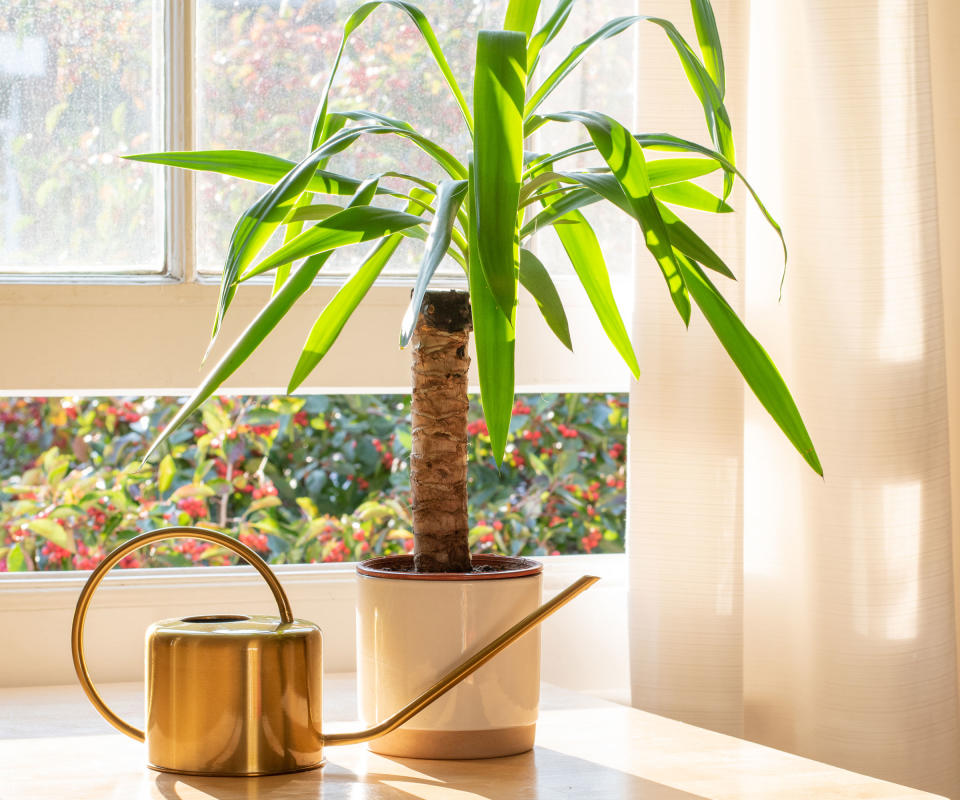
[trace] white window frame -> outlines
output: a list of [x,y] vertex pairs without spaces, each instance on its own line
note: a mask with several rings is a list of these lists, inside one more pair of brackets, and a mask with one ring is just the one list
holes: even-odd
[[[155,393],[188,394],[200,382],[198,368],[207,345],[217,294],[217,278],[198,271],[195,241],[195,176],[190,170],[164,170],[165,192],[164,266],[160,272],[34,273],[0,273],[0,395],[17,396],[83,392],[83,387],[111,394]],[[613,348],[609,346],[582,288],[573,277],[558,280],[575,342],[603,342],[599,348],[579,347],[572,355],[553,337],[528,294],[521,291],[518,319],[517,381],[519,391],[625,391],[629,375]],[[409,298],[409,279],[382,279],[372,288],[325,361],[303,385],[304,393],[404,392],[409,390],[409,355],[396,347],[397,331]],[[195,1],[163,0],[163,149],[190,150],[195,147]],[[322,276],[253,357],[224,386],[224,392],[283,392],[297,355],[318,311],[333,295],[343,278]],[[237,295],[210,363],[214,363],[269,297],[268,285],[247,285]],[[92,345],[79,357],[72,344],[81,338]],[[631,288],[622,277],[617,288],[631,298]],[[434,282],[437,286],[463,286],[454,279]],[[470,378],[472,392],[479,388],[475,368]],[[22,331],[30,331],[30,347],[24,347]],[[365,353],[358,370],[356,352]],[[150,338],[163,344],[149,349]]]
[[[199,274],[196,263],[194,177],[189,171],[166,169],[165,261],[161,273],[6,273],[0,278],[0,396],[103,394],[189,394],[200,381],[199,363],[207,345],[218,288],[213,277]],[[623,700],[627,691],[625,556],[546,557],[545,594],[551,594],[587,570],[608,580],[550,622],[544,641],[544,679]],[[90,649],[109,634],[109,657],[93,670],[98,680],[137,680],[143,624],[154,619],[230,599],[236,607],[269,613],[269,604],[247,604],[257,576],[246,568],[192,567],[185,570],[128,570],[106,578],[99,603],[108,625],[92,621]],[[8,643],[0,670],[0,686],[72,682],[72,666],[64,656],[73,606],[88,571],[64,573],[4,575],[0,581],[0,640]],[[575,342],[604,342],[600,347],[582,346],[572,354],[558,343],[525,292],[518,308],[517,390],[521,392],[572,391],[626,391],[629,377],[617,353],[609,346],[582,288],[572,279],[558,281]],[[410,354],[397,348],[398,324],[409,301],[409,282],[388,279],[374,286],[321,366],[303,386],[303,393],[409,392]],[[353,669],[353,565],[299,565],[277,567],[300,615],[317,620],[332,634],[325,653],[326,668],[341,672]],[[164,0],[164,123],[165,149],[194,149],[194,2]],[[223,389],[222,393],[282,393],[307,331],[340,284],[318,282]],[[209,363],[213,363],[269,297],[269,285],[250,285],[237,295]],[[474,364],[471,373],[471,391],[479,390]],[[623,296],[632,297],[631,286],[624,285]]]

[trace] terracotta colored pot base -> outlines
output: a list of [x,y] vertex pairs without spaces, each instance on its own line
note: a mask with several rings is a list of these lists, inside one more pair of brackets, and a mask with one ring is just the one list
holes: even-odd
[[381,755],[406,758],[437,759],[479,759],[514,755],[531,750],[534,746],[536,723],[529,725],[487,730],[453,731],[412,730],[402,728],[368,744],[369,750]]

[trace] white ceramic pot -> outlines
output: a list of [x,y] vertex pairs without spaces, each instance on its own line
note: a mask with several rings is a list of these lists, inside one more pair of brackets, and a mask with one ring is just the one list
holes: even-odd
[[[369,560],[358,565],[357,658],[359,709],[364,725],[373,725],[404,706],[462,660],[477,651],[540,605],[542,565],[532,560],[479,555],[473,557],[474,565],[508,562],[509,570],[464,574],[425,574],[412,572],[412,556],[393,556]],[[540,670],[540,628],[531,631],[394,732],[369,743],[370,750],[385,755],[418,758],[484,758],[525,752],[533,746],[539,698]],[[383,569],[387,565],[406,567],[408,571]]]

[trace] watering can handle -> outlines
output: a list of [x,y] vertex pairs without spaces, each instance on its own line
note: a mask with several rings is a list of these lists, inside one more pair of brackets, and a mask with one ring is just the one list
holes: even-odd
[[93,570],[79,596],[72,624],[71,643],[74,666],[81,685],[90,701],[103,717],[120,731],[141,742],[145,739],[143,731],[127,723],[111,710],[99,695],[89,675],[84,654],[83,639],[85,619],[94,591],[110,569],[129,554],[145,545],[162,540],[179,536],[187,536],[217,544],[231,550],[245,560],[261,574],[268,584],[277,603],[283,623],[291,623],[293,619],[290,603],[277,578],[266,563],[254,550],[221,532],[192,526],[176,526],[151,531],[134,537],[113,551]]

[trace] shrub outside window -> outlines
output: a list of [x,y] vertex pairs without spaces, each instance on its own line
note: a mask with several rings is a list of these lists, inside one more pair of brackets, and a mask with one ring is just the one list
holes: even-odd
[[[337,562],[408,551],[412,546],[409,500],[409,397],[402,395],[344,395],[299,397],[219,397],[206,404],[198,421],[176,432],[157,466],[139,464],[158,427],[169,421],[181,401],[174,398],[94,398],[0,399],[0,571],[91,569],[115,546],[138,533],[169,525],[205,525],[230,530],[274,564]],[[497,470],[475,398],[470,421],[470,538],[473,551],[535,556],[624,551],[626,396],[617,394],[519,395],[514,408],[512,430],[502,470]],[[126,558],[121,567],[227,565],[236,560],[224,549],[189,539],[165,542]]]

